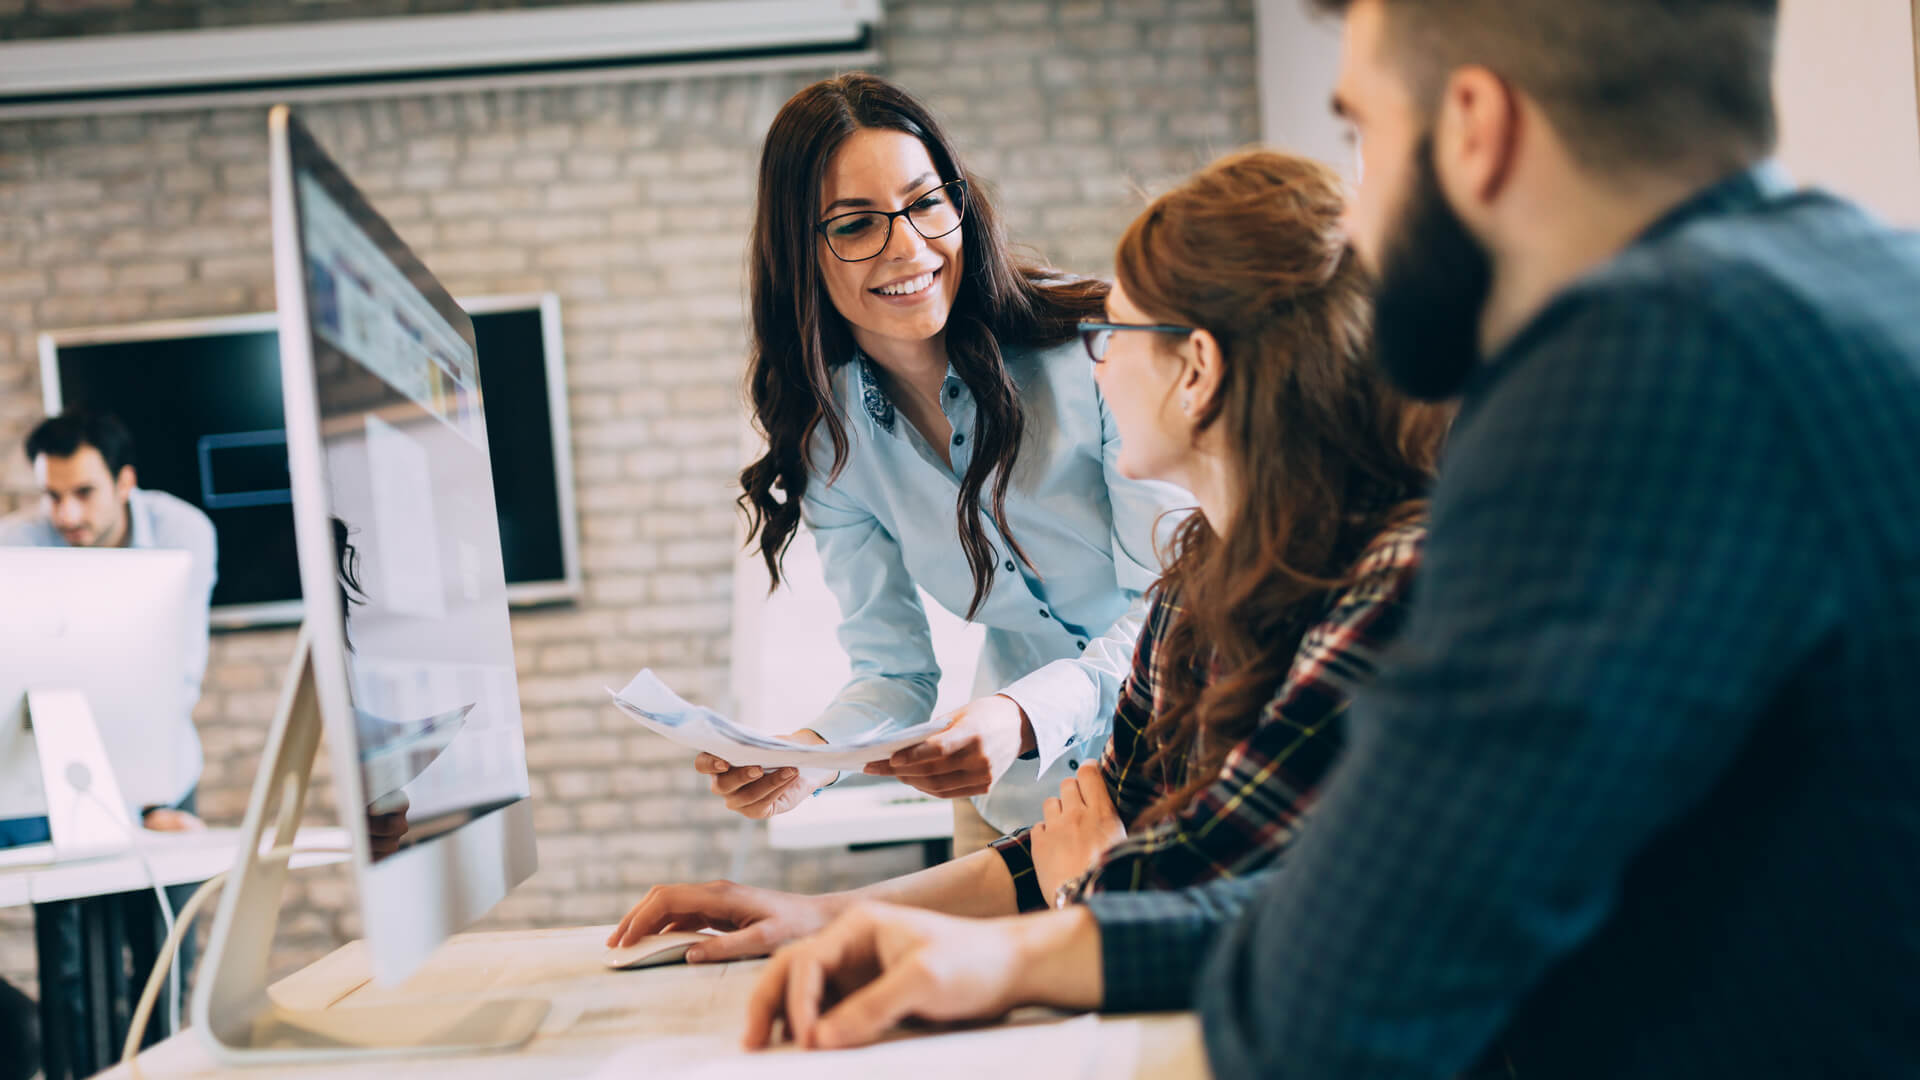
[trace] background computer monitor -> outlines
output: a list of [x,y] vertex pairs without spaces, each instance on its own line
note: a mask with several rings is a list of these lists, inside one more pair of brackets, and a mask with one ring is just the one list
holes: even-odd
[[[298,623],[302,613],[288,478],[276,315],[267,313],[51,331],[39,336],[44,404],[50,416],[70,407],[110,413],[122,420],[134,437],[140,486],[171,493],[205,511],[219,535],[220,566],[212,601],[212,625],[225,628]],[[581,591],[559,299],[551,293],[463,298],[459,302],[473,319],[482,380],[488,388],[485,413],[509,600],[517,606],[573,600]]]
[[181,714],[189,709],[185,676],[187,635],[191,616],[191,557],[185,551],[0,547],[0,819],[48,813],[37,759],[25,734],[26,694],[29,689],[68,689],[84,694],[126,807],[136,816],[142,806],[173,803],[181,793],[173,789]]
[[[285,167],[274,168],[273,232],[283,386],[295,534],[315,689],[335,764],[334,781],[355,846],[360,900],[376,978],[394,982],[413,970],[443,938],[481,915],[535,869],[529,790],[481,378],[471,320],[300,125],[290,119],[284,129]],[[388,814],[404,802],[408,831],[398,852],[375,859],[365,818]]]

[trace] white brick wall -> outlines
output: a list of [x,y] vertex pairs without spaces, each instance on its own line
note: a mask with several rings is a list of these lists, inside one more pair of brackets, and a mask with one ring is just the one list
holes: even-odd
[[[758,142],[777,108],[808,75],[684,79],[589,88],[480,93],[317,106],[305,112],[318,136],[455,294],[556,290],[563,299],[587,596],[578,608],[518,613],[513,620],[544,869],[489,917],[490,926],[609,922],[650,883],[726,873],[737,821],[706,795],[680,755],[604,706],[601,687],[649,664],[694,697],[720,702],[726,695],[744,332],[741,274]],[[1149,190],[1256,136],[1252,0],[913,0],[888,5],[882,70],[933,102],[979,172],[995,181],[1014,238],[1073,271],[1105,272],[1116,236]],[[34,334],[44,329],[271,308],[262,112],[235,110],[0,124],[0,511],[29,502],[31,477],[17,447],[41,411]],[[217,824],[238,822],[293,637],[286,631],[217,634],[198,720],[208,754],[201,809]],[[359,932],[348,878],[335,870],[299,877],[283,927],[276,967],[290,971]],[[915,865],[917,850],[777,856],[752,831],[749,879],[809,891],[865,881]],[[31,985],[32,939],[25,911],[0,912],[0,976]],[[96,27],[122,28],[181,9],[155,0],[94,0]],[[385,1],[323,5],[328,14],[433,8]],[[14,28],[71,28],[83,3],[38,4],[70,13]],[[213,18],[233,22],[240,4],[208,4]],[[0,17],[37,6],[0,0]]]

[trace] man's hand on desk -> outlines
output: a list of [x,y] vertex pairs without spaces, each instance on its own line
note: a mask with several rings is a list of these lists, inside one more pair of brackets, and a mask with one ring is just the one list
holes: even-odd
[[178,809],[163,807],[147,809],[142,815],[142,826],[147,830],[161,832],[187,832],[204,831],[206,827],[205,823],[195,815]]
[[1078,905],[1062,911],[988,920],[963,919],[911,908],[865,903],[846,912],[821,933],[781,949],[764,970],[750,998],[744,1044],[750,1050],[772,1045],[777,1021],[796,1045],[821,1050],[870,1044],[905,1018],[944,1022],[997,1018],[1020,1005],[1045,1005],[1072,1011],[1098,1008],[1103,990],[1098,928],[1090,912]]
[[1019,755],[1034,750],[1034,732],[1022,707],[1011,698],[997,694],[974,701],[952,712],[948,726],[921,742],[896,752],[887,760],[868,764],[864,770],[868,775],[893,776],[924,793],[939,798],[959,798],[985,794]]
[[629,945],[643,937],[664,932],[714,929],[728,932],[695,946],[687,955],[688,963],[713,962],[764,956],[783,944],[823,928],[848,902],[838,895],[806,896],[739,885],[726,880],[697,884],[678,884],[653,887],[628,913],[607,940],[609,948]]
[[[713,793],[722,797],[729,809],[749,818],[762,819],[793,809],[818,789],[834,782],[839,774],[832,770],[800,770],[789,768],[736,767],[712,754],[703,752],[695,756],[694,767],[697,772],[712,777],[710,788]],[[815,732],[804,729],[778,738],[805,745],[820,745],[828,741]]]

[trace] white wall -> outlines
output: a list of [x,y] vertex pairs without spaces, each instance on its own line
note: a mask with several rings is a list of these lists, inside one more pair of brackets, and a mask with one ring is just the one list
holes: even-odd
[[1916,108],[1915,43],[1911,0],[1783,0],[1782,26],[1775,82],[1782,125],[1781,158],[1801,182],[1828,187],[1858,200],[1900,225],[1920,226],[1920,109]]
[[[811,533],[802,530],[794,539],[783,563],[783,586],[768,596],[768,575],[756,551],[742,553],[735,579],[734,666],[735,720],[757,730],[781,734],[807,726],[850,678],[850,664],[836,637],[840,609],[826,583]],[[935,716],[967,703],[986,629],[948,612],[922,591],[941,675]]]
[[1351,170],[1353,155],[1343,138],[1342,126],[1328,108],[1339,73],[1340,33],[1338,21],[1309,16],[1301,0],[1259,0],[1256,9],[1258,81],[1260,98],[1262,141],[1272,147],[1312,157],[1338,167],[1350,183],[1356,179]]
[[[1900,225],[1920,226],[1920,109],[1917,105],[1912,0],[1784,0],[1776,82],[1782,128],[1781,159],[1802,183],[1827,187],[1856,199]],[[1263,140],[1271,145],[1317,157],[1349,171],[1351,156],[1326,105],[1338,75],[1338,24],[1308,16],[1301,0],[1259,0],[1257,10],[1259,83]]]

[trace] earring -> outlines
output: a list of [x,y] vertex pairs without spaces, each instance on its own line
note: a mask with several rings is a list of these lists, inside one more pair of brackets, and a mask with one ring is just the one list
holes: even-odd
[[1181,407],[1183,412],[1191,412],[1191,397],[1182,397]]

